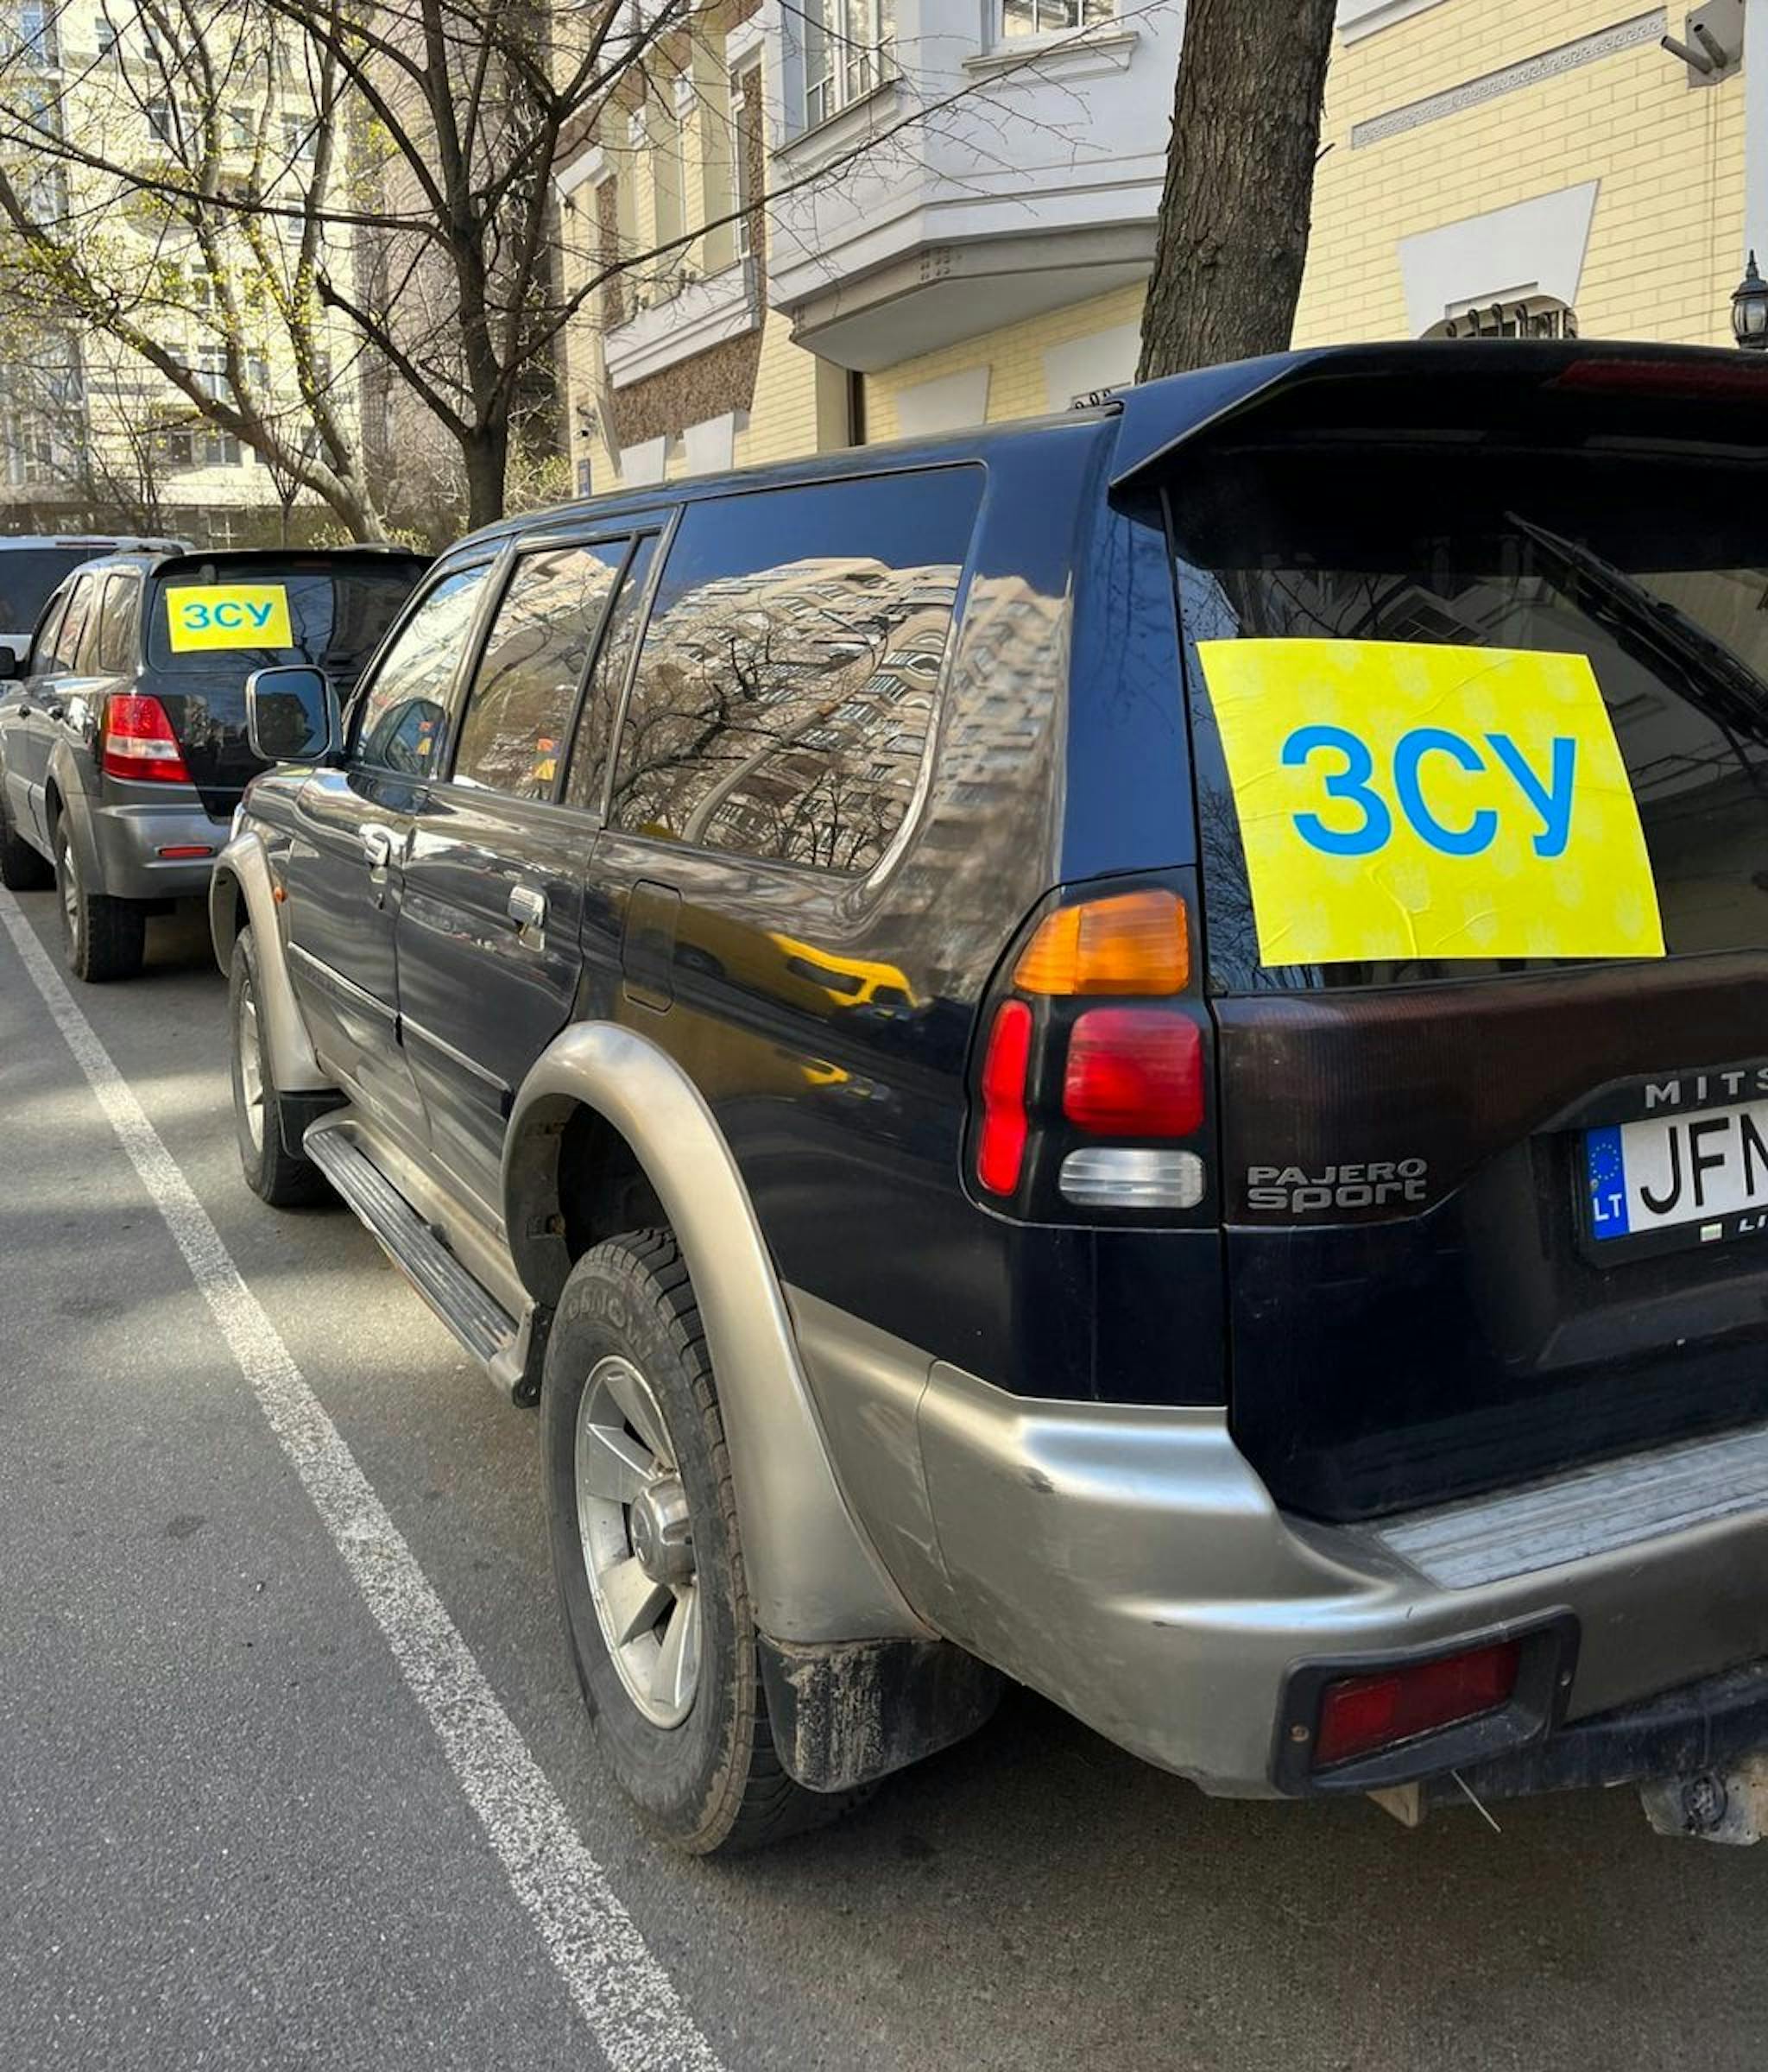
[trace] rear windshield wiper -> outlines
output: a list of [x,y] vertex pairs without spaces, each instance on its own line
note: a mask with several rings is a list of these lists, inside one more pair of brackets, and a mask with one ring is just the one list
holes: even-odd
[[1759,742],[1768,742],[1768,683],[1730,648],[1676,605],[1657,595],[1595,552],[1510,511],[1506,521],[1544,550],[1565,571],[1607,604],[1612,616],[1648,648],[1654,660],[1697,672],[1706,690],[1705,702],[1722,724],[1743,731]]

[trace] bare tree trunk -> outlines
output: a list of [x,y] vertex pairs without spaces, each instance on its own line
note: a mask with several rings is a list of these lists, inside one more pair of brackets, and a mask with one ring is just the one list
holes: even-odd
[[467,482],[469,531],[474,531],[503,516],[510,433],[507,421],[473,427],[460,440]]
[[1335,0],[1291,0],[1287,9],[1253,8],[1242,0],[1189,0],[1152,277],[1144,313],[1139,380],[1288,348],[1305,262],[1324,80],[1335,15]]

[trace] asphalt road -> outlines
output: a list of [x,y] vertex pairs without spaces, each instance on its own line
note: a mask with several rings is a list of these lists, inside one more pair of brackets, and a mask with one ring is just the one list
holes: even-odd
[[[967,1745],[900,1778],[837,1829],[728,1865],[682,1862],[651,1842],[616,1798],[590,1746],[557,1628],[538,1497],[536,1423],[495,1394],[343,1210],[277,1216],[245,1191],[231,1140],[223,988],[197,922],[154,923],[143,979],[73,994],[447,1614],[515,1733],[476,1769],[450,1757],[448,1705],[403,1665],[67,1040],[3,928],[0,959],[0,2072],[49,2068],[593,2068],[620,2057],[621,2020],[666,1975],[686,2030],[724,2067],[1240,2069],[1760,2067],[1768,2060],[1768,1854],[1658,1840],[1627,1793],[1507,1807],[1495,1835],[1469,1812],[1409,1835],[1364,1804],[1298,1808],[1216,1804],[1139,1764],[1027,1695]],[[649,1974],[590,1933],[546,1933],[484,1811],[527,1758],[650,1955]],[[54,943],[49,898],[18,902],[42,942]],[[616,2014],[585,2018],[584,1977]],[[567,1874],[556,1905],[597,1904]]]

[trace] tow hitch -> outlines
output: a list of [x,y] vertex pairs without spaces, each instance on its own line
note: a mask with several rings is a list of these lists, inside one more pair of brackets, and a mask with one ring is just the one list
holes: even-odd
[[1768,1834],[1768,1753],[1757,1753],[1726,1768],[1705,1770],[1650,1782],[1641,1786],[1640,1800],[1651,1826],[1658,1834],[1737,1845],[1753,1844]]

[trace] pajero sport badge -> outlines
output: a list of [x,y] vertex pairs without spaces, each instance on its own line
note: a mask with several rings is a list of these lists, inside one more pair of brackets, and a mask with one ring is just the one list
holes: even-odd
[[1417,1157],[1399,1160],[1334,1165],[1310,1172],[1298,1166],[1252,1166],[1247,1172],[1247,1205],[1251,1210],[1284,1211],[1297,1216],[1329,1210],[1365,1210],[1405,1203],[1422,1203],[1427,1197],[1427,1161]]

